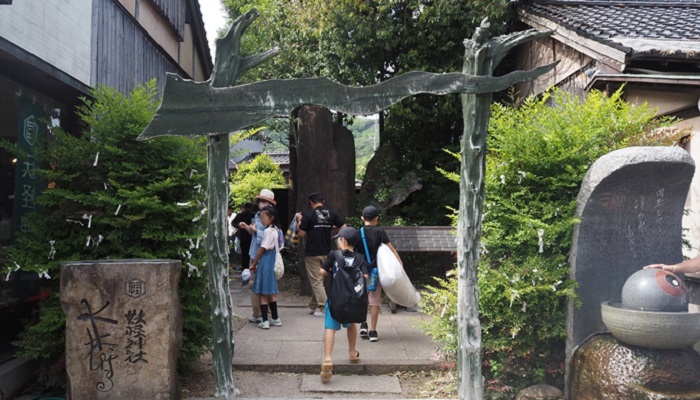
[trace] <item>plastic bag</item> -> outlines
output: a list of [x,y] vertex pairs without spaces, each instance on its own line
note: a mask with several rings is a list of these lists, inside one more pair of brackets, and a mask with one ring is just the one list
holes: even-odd
[[284,237],[285,241],[284,240],[284,245],[289,248],[295,248],[299,241],[297,219],[294,217],[290,223],[288,228]]
[[248,284],[250,280],[252,275],[250,269],[247,268],[243,270],[241,276],[241,285],[242,287],[247,285]]
[[379,248],[377,254],[377,264],[379,275],[379,280],[387,296],[395,303],[407,307],[416,307],[420,301],[421,296],[412,284],[401,264],[399,260],[390,248],[383,243]]

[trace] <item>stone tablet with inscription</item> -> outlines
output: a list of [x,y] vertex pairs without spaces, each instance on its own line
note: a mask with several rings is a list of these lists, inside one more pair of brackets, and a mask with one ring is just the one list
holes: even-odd
[[67,393],[69,399],[179,399],[176,369],[178,352],[181,344],[182,320],[178,284],[181,268],[180,260],[104,260],[104,261],[63,262],[61,270],[61,302],[66,318],[66,367],[68,379]]
[[606,330],[601,317],[601,302],[620,300],[622,288],[628,277],[646,265],[654,263],[676,263],[682,261],[682,220],[685,201],[694,172],[694,163],[687,151],[677,147],[632,147],[612,152],[600,158],[592,165],[584,179],[577,201],[576,216],[581,219],[574,229],[570,259],[571,275],[578,283],[577,293],[580,308],[570,302],[567,317],[567,361],[575,347],[583,343],[590,334]]

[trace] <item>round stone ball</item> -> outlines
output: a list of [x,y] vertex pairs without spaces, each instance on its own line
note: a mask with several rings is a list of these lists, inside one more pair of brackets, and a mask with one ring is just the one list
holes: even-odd
[[624,307],[648,311],[679,312],[688,311],[688,296],[685,284],[678,276],[670,272],[655,268],[653,269],[641,269],[630,276],[626,281],[622,290],[622,303]]

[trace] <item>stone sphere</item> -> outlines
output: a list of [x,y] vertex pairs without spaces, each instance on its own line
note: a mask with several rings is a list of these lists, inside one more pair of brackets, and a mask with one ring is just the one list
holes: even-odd
[[622,290],[622,305],[628,308],[649,311],[680,312],[688,312],[688,296],[685,284],[678,276],[670,272],[654,268],[656,269],[641,269],[630,276],[626,281]]

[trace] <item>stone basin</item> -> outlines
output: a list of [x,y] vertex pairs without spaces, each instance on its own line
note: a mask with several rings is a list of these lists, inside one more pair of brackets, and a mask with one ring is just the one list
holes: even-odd
[[648,311],[623,307],[622,302],[612,301],[606,301],[601,304],[602,321],[613,336],[623,343],[641,347],[661,349],[673,349],[691,347],[700,340],[700,313]]

